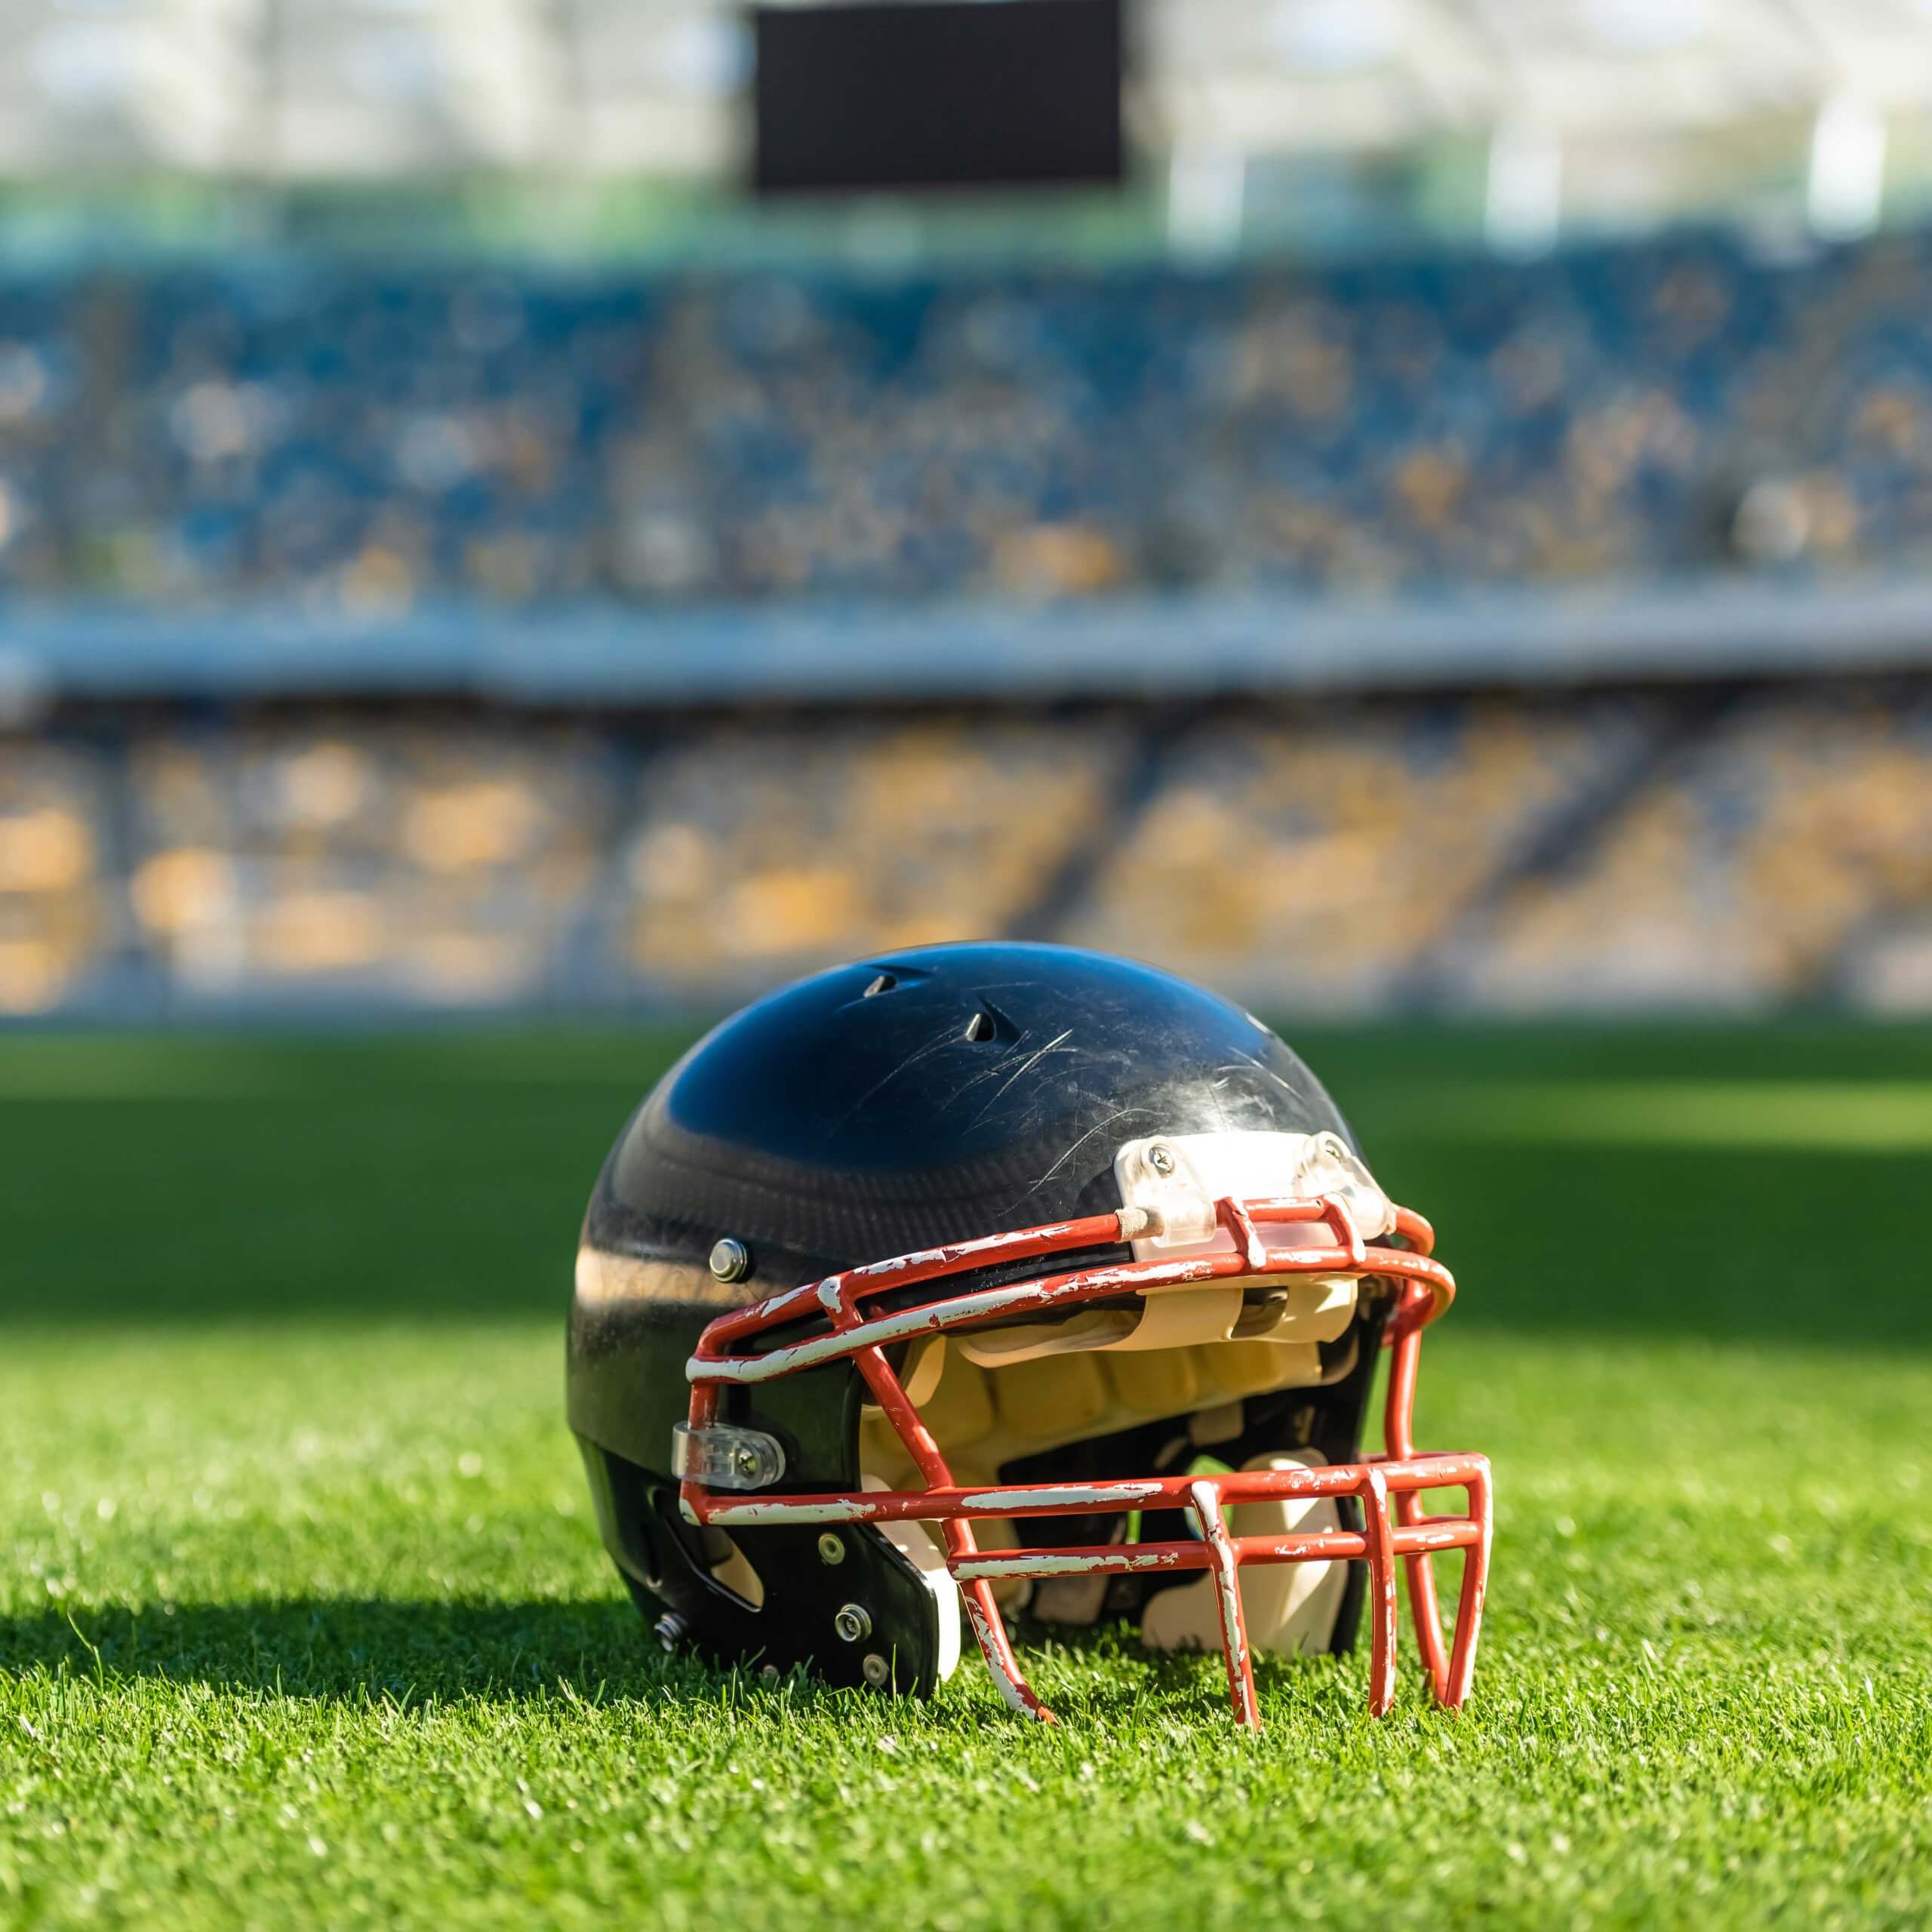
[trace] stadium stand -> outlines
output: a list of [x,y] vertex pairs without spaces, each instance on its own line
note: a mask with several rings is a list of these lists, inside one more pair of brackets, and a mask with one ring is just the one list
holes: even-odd
[[1904,235],[1778,261],[1709,235],[1589,251],[1531,263],[1473,259],[1297,270],[989,274],[904,282],[771,275],[644,278],[268,263],[125,275],[11,275],[0,288],[0,589],[187,611],[263,601],[378,620],[442,598],[516,608],[596,597],[660,605],[793,598],[1069,598],[1134,586],[1389,591],[1428,585],[1665,574],[1739,559],[1768,568],[1924,556],[1932,534],[1932,243]]
[[[1526,880],[1502,903],[1487,929],[1472,935],[1451,972],[1466,1001],[1511,1009],[1646,1004],[1762,1006],[1837,991],[1835,981],[1861,968],[1844,955],[1854,937],[1932,909],[1932,694],[1908,689],[1828,688],[1741,700],[1709,734],[1699,736],[1557,877]],[[1895,963],[1892,1000],[1864,968],[1873,1003],[1903,1003],[1904,964]]]
[[1172,965],[1275,1012],[1345,1014],[1420,1002],[1487,1011],[1774,1007],[1831,998],[1888,1011],[1932,1004],[1932,682],[1922,678],[1554,697],[1458,696],[1063,712],[795,712],[627,724],[409,709],[89,721],[86,733],[0,737],[0,1013],[199,1011],[259,1006],[491,1008],[628,1004],[704,1011],[832,960],[954,937],[1016,933],[1101,946]]
[[351,997],[457,1005],[537,1000],[558,981],[573,919],[597,875],[609,834],[612,802],[608,747],[582,733],[328,720],[223,731],[140,732],[128,746],[127,772],[132,860],[126,884],[131,928],[176,1000]]
[[855,952],[916,945],[965,934],[1004,932],[1038,900],[1076,844],[1099,831],[1129,742],[1127,731],[1106,718],[1072,724],[998,718],[712,727],[664,749],[645,765],[622,859],[618,949],[626,975],[645,986],[700,1001],[749,989]]
[[1569,708],[1491,700],[1314,706],[1276,717],[1216,716],[1197,726],[1175,749],[1138,828],[1117,848],[1067,935],[1081,943],[1146,956],[1256,1000],[1276,999],[1330,1011],[1370,1009],[1388,1003],[1468,899],[1562,807],[1642,754],[1655,721],[1641,703],[1607,699]]
[[[216,1011],[229,1004],[715,1005],[831,958],[961,934],[1020,931],[1151,955],[1274,1008],[1767,1006],[1830,996],[1892,1009],[1932,1005],[1932,697],[1924,680],[1818,681],[1837,652],[1829,614],[1875,564],[1922,648],[1921,570],[1932,558],[1932,235],[1785,252],[1697,235],[1549,256],[1297,268],[654,275],[274,260],[0,278],[0,1012]],[[1747,579],[1794,620],[1793,683],[1472,696],[1472,617],[1446,590],[1525,586],[1512,679],[1541,648],[1564,677],[1606,675],[1547,614]],[[1189,611],[1247,612],[1270,651],[1291,599],[1304,620],[1328,608],[1407,614],[1411,694],[1234,699],[1218,670],[1188,684]],[[733,657],[736,712],[589,715],[561,634],[577,611],[577,650],[638,656],[684,613],[683,648]],[[780,639],[844,632],[865,608],[871,696],[789,712]],[[465,685],[462,651],[517,612],[563,682]],[[1100,709],[1020,709],[1011,653],[1072,653],[1079,630]],[[435,640],[389,680],[331,686],[330,645],[418,619]],[[922,650],[959,659],[961,710],[915,709],[892,680]],[[121,655],[106,681],[63,685],[59,654],[92,623]],[[989,676],[952,619],[1028,613]],[[1626,681],[1683,672],[1667,626]],[[192,675],[222,624],[229,682]],[[295,703],[262,703],[269,658]],[[115,686],[147,657],[168,676]]]
[[77,748],[0,740],[0,1014],[35,1013],[54,1008],[88,986],[101,973],[115,941],[117,921],[108,839],[109,775],[105,761]]

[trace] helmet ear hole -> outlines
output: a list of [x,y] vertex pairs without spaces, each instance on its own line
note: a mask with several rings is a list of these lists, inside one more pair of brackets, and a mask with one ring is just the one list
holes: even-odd
[[700,1532],[704,1558],[712,1581],[734,1597],[748,1609],[755,1611],[763,1608],[766,1595],[764,1583],[737,1541],[722,1529],[708,1525]]

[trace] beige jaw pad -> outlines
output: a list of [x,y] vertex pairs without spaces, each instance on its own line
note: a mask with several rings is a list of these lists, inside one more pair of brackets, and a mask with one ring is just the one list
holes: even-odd
[[[1249,1644],[1257,1652],[1286,1657],[1324,1651],[1331,1641],[1346,1579],[1346,1565],[1337,1561],[1242,1565],[1237,1575]],[[1204,1573],[1151,1599],[1142,1619],[1143,1642],[1158,1650],[1220,1650],[1223,1641],[1214,1579]],[[1326,1497],[1247,1503],[1232,1506],[1230,1534],[1236,1538],[1339,1528],[1336,1503]],[[1248,1470],[1322,1466],[1326,1459],[1309,1449],[1294,1455],[1277,1454],[1254,1457],[1243,1466]]]

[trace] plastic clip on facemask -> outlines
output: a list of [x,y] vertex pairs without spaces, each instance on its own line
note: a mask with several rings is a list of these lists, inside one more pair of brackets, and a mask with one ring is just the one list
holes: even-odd
[[698,1429],[681,1422],[673,1426],[671,1457],[672,1473],[680,1480],[699,1483],[708,1487],[743,1491],[767,1487],[784,1475],[786,1464],[783,1447],[775,1438],[761,1432],[721,1423]]

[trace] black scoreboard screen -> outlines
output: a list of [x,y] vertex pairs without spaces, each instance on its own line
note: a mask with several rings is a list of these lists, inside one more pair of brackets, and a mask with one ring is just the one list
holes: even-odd
[[753,182],[758,192],[864,190],[1119,181],[1123,168],[1121,104],[1123,51],[1121,0],[909,0],[909,3],[820,5],[754,8],[755,154]]

